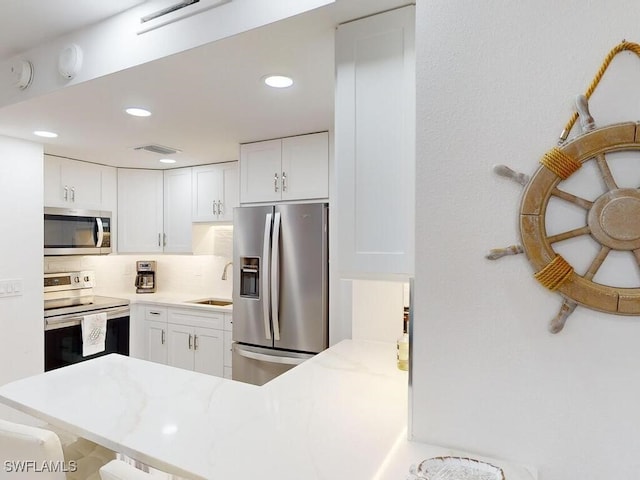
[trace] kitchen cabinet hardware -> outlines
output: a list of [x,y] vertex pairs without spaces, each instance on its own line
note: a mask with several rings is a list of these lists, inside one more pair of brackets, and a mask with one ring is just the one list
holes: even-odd
[[286,172],[283,171],[282,174],[282,191],[285,192],[287,191],[287,179]]
[[197,339],[198,341],[198,336],[196,335],[194,335],[194,351],[198,349],[198,344]]
[[159,247],[163,246],[161,244],[161,233],[158,233],[158,247]]
[[163,247],[166,247],[167,243],[167,234],[165,233],[163,233]]
[[163,346],[166,342],[166,336],[165,331],[163,328],[161,331],[161,343]]
[[278,192],[278,178],[279,178],[277,173],[274,173],[274,192]]
[[69,187],[65,185],[64,188],[64,193],[63,197],[65,201],[69,201],[68,200]]
[[188,347],[190,351],[192,348],[192,341],[193,337],[192,334],[189,334],[188,337]]
[[75,188],[73,187],[69,190],[71,190],[71,201],[74,202],[75,202]]

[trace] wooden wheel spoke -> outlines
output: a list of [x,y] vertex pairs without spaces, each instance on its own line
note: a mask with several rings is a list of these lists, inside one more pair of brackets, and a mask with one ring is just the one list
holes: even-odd
[[590,201],[561,190],[556,187],[551,191],[552,195],[583,208],[589,210],[593,206],[593,202]]
[[547,241],[551,244],[562,241],[568,239],[588,234],[592,231],[590,230],[589,226],[584,226],[579,228],[551,236],[547,237]]
[[602,246],[600,251],[591,264],[584,276],[585,279],[590,280],[593,278],[603,263],[607,256],[611,250],[611,248],[604,246]]
[[598,154],[595,158],[606,187],[609,191],[618,189],[619,188],[616,183],[611,172],[608,164],[604,154]]

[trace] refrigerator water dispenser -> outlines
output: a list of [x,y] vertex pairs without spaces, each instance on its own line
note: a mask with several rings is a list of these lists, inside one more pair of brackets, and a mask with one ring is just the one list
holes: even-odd
[[240,257],[241,262],[240,275],[240,297],[259,298],[259,283],[260,261],[260,257]]

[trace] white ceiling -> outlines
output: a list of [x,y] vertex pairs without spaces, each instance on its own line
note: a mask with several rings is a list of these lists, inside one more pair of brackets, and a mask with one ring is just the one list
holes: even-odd
[[[137,146],[153,143],[181,150],[173,167],[237,160],[239,143],[325,130],[332,128],[334,80],[334,29],[337,22],[406,2],[395,0],[342,0],[341,3],[127,70],[90,81],[0,109],[0,134],[45,143],[45,153],[121,167],[168,168],[158,162],[160,155],[132,149]],[[30,8],[39,8],[44,4],[57,4],[61,13],[84,4],[118,6],[112,10],[104,8],[102,15],[108,16],[142,1],[54,0],[0,0],[0,16],[5,17],[5,5],[23,21]],[[0,45],[12,54],[42,42],[47,35],[53,37],[75,28],[65,19],[40,37],[21,35],[25,38],[4,44],[6,33],[0,29]],[[261,83],[262,76],[275,72],[291,75],[296,82],[292,88],[280,90],[270,89]],[[123,109],[130,105],[146,106],[154,113],[150,118],[136,118],[125,115]],[[31,135],[36,128],[57,131],[60,136],[56,139],[43,141]],[[96,10],[76,18],[76,28],[96,21]],[[50,20],[60,17],[52,14]]]

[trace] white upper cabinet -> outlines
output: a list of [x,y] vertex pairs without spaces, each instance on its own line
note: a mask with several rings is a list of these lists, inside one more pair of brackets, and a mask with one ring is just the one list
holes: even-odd
[[415,96],[414,5],[340,25],[336,34],[336,62],[335,165],[337,180],[337,196],[334,211],[337,216],[339,269],[342,275],[395,274],[412,275],[414,268]]
[[123,253],[156,252],[187,253],[192,251],[191,232],[191,191],[192,185],[191,168],[166,170],[118,169],[118,241],[119,251]]
[[282,162],[281,187],[282,200],[315,199],[323,199],[328,198],[328,180],[329,176],[328,167],[329,148],[327,131],[314,134],[292,137],[282,139]]
[[163,252],[163,172],[159,170],[125,169],[118,169],[118,249],[120,253],[155,252]]
[[329,157],[328,132],[311,134],[240,145],[240,203],[248,203],[273,202],[295,200],[328,199]]
[[239,205],[239,191],[238,162],[223,163],[196,167],[192,169],[193,198],[192,209],[192,222],[233,222],[233,209]]
[[111,210],[113,199],[115,195],[115,182],[116,168],[63,158],[45,155],[44,162],[44,206],[93,210]]
[[282,141],[278,139],[241,145],[240,150],[240,202],[243,203],[280,201],[281,197],[280,189],[281,183]]
[[164,214],[163,251],[173,253],[192,253],[192,172],[192,168],[182,168],[180,169],[168,170],[164,172]]

